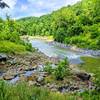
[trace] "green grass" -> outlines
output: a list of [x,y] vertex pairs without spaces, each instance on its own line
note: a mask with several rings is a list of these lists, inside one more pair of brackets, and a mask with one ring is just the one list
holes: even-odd
[[27,51],[25,46],[20,44],[17,44],[13,42],[5,41],[0,41],[0,52],[9,53],[17,54],[21,53],[25,53]]
[[8,84],[3,81],[0,81],[0,100],[100,100],[100,95],[98,94],[94,94],[94,96],[92,92],[78,93],[74,94],[68,93],[64,94],[57,92],[52,92],[49,90],[45,88],[42,88],[33,86],[29,86],[29,85],[24,83],[20,83],[16,85]]
[[70,96],[69,94],[65,95],[64,94],[51,92],[48,90],[44,88],[41,88],[37,87],[39,88],[32,86],[28,86],[27,84],[21,83],[17,85],[10,85],[3,82],[0,82],[0,100],[75,100],[77,99],[72,99],[76,97],[72,95]]
[[85,63],[81,65],[80,68],[85,70],[90,73],[98,74],[99,77],[100,75],[100,58],[96,58],[88,57],[83,57],[81,58],[84,62]]

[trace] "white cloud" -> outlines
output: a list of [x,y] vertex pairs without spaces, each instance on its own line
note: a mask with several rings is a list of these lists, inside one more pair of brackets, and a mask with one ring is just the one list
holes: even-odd
[[30,4],[34,6],[38,9],[43,10],[41,9],[46,9],[50,11],[56,10],[62,7],[70,4],[71,5],[72,5],[78,1],[81,1],[79,0],[27,0]]
[[45,14],[50,13],[53,11],[58,9],[64,6],[66,6],[70,4],[71,5],[75,4],[77,2],[81,0],[27,0],[29,3],[31,10],[32,8],[31,13],[32,11],[31,15],[34,16],[40,16]]
[[43,1],[39,1],[38,4],[39,6],[43,6],[44,4],[44,2]]
[[7,8],[4,9],[0,9],[0,16],[3,16],[7,13],[9,13],[12,17],[17,18],[27,16],[39,16],[50,13],[53,11],[58,9],[62,7],[70,4],[71,5],[77,2],[77,1],[81,1],[79,0],[2,0],[7,3],[10,7],[9,9]]
[[21,11],[25,11],[29,8],[28,7],[27,5],[21,5]]
[[82,1],[80,0],[65,0],[65,5],[72,5],[78,2],[78,1]]
[[14,8],[15,9],[17,8],[15,7],[17,3],[17,0],[2,0],[6,3],[8,3],[6,4],[10,6],[10,8],[7,8],[7,7],[4,9],[0,9],[0,17],[6,18],[5,17],[6,13],[7,14],[12,16],[15,12]]

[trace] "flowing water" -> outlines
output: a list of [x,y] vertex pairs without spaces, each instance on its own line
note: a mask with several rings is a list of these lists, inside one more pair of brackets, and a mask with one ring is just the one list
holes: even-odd
[[35,40],[30,40],[30,42],[32,45],[32,46],[36,48],[43,53],[49,57],[63,58],[67,57],[70,63],[73,64],[78,64],[84,62],[79,58],[82,56],[91,56],[89,55],[88,55],[76,52],[69,49],[65,49],[54,45],[51,45],[45,41],[44,40],[34,39]]

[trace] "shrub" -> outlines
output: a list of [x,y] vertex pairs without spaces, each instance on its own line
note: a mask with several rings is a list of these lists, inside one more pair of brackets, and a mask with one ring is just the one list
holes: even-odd
[[67,73],[68,75],[69,73],[68,65],[69,65],[67,60],[65,59],[61,61],[60,61],[57,67],[54,71],[54,74],[57,80],[63,80],[63,79]]
[[25,43],[26,50],[29,51],[34,51],[36,49],[33,49],[31,44],[29,43]]

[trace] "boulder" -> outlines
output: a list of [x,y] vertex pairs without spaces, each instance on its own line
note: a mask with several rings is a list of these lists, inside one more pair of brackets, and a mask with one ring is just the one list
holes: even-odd
[[43,83],[44,77],[42,76],[40,76],[37,78],[37,82],[41,83],[42,81]]
[[64,92],[68,91],[69,87],[70,86],[60,86],[58,89],[59,92]]
[[7,55],[3,54],[0,54],[0,62],[5,61],[3,62],[7,61]]
[[29,81],[28,84],[29,82],[29,86],[36,85],[38,83],[35,81]]
[[4,75],[3,74],[3,72],[0,72],[0,76]]
[[75,75],[83,81],[89,81],[91,77],[92,76],[86,73],[78,73]]
[[11,80],[15,78],[17,76],[11,75],[4,75],[3,78],[5,80]]

